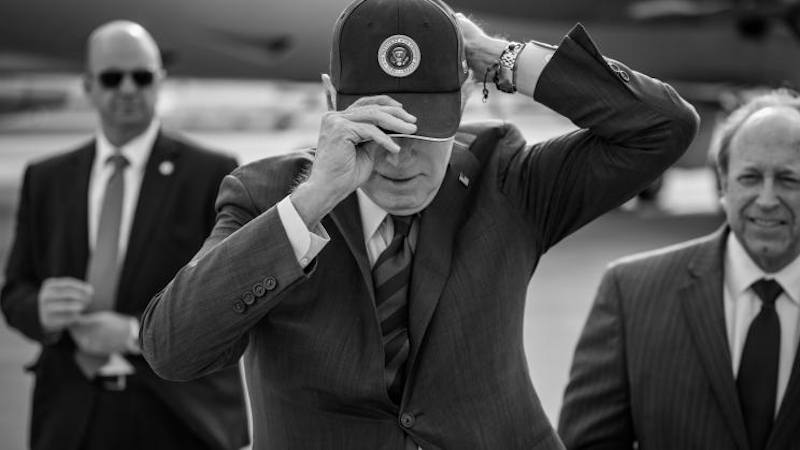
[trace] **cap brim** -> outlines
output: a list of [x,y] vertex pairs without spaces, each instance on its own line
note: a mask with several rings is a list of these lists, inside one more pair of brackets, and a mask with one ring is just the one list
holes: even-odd
[[[389,136],[398,137],[407,137],[428,140],[447,140],[455,135],[461,120],[461,91],[445,93],[385,93],[402,104],[404,109],[417,118],[417,132],[411,135],[396,133],[391,130],[384,130]],[[357,100],[366,95],[350,95],[337,93],[337,110],[344,110]]]

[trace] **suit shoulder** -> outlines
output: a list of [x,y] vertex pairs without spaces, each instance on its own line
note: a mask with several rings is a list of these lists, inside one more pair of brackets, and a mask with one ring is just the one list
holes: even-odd
[[633,274],[649,272],[664,267],[671,266],[678,264],[687,263],[695,255],[698,250],[707,245],[717,236],[714,234],[701,237],[660,248],[623,257],[611,262],[608,267],[608,271],[614,271],[618,273],[629,273]]
[[162,132],[163,138],[171,142],[192,158],[200,162],[212,162],[218,164],[224,162],[228,163],[232,161],[235,163],[236,159],[233,155],[223,151],[207,147],[183,135],[172,132]]
[[460,126],[455,137],[455,145],[468,149],[474,153],[480,150],[479,144],[491,144],[495,145],[501,142],[511,145],[516,143],[523,144],[525,142],[522,134],[517,126],[509,122],[501,120],[487,120],[465,123]]
[[306,169],[313,163],[314,155],[313,150],[302,150],[285,154],[265,158],[250,162],[237,168],[232,174],[240,178],[249,178],[253,176],[259,176],[265,173],[271,173],[275,172],[284,173],[290,173],[294,176]]
[[76,148],[60,152],[55,154],[42,157],[34,160],[28,163],[28,167],[33,170],[38,171],[63,170],[64,165],[82,157],[83,156],[89,156],[86,154],[93,152],[93,140],[89,140],[81,144]]
[[257,193],[264,198],[273,198],[273,193],[278,200],[289,193],[307,178],[313,163],[314,150],[304,150],[261,159],[245,164],[234,170],[230,175],[238,179],[246,189],[252,193]]

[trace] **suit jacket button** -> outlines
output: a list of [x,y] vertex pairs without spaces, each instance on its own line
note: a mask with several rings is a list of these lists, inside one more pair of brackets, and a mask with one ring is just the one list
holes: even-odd
[[255,297],[253,293],[251,292],[247,292],[242,296],[242,300],[244,304],[248,306],[252,305],[255,301]]
[[240,301],[235,301],[233,305],[234,310],[238,313],[244,313],[246,309],[246,307],[244,303]]
[[264,287],[269,291],[270,291],[274,290],[277,286],[277,281],[272,277],[267,277],[264,281]]
[[618,73],[621,78],[626,82],[628,82],[630,81],[630,77],[628,73],[624,71],[619,71]]
[[262,284],[259,283],[254,286],[253,291],[256,297],[261,297],[266,294],[266,290],[265,288]]
[[405,428],[411,428],[414,426],[415,422],[415,416],[411,413],[406,412],[401,414],[400,421],[401,425]]

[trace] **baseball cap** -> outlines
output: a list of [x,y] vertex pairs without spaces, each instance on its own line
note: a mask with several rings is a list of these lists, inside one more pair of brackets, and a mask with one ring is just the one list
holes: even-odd
[[330,78],[337,93],[336,110],[344,110],[361,97],[385,94],[402,103],[404,109],[417,118],[417,132],[413,135],[388,134],[431,140],[445,140],[455,135],[461,118],[461,87],[469,74],[462,37],[453,11],[444,3],[438,0],[355,0],[339,16],[333,31],[330,67]]

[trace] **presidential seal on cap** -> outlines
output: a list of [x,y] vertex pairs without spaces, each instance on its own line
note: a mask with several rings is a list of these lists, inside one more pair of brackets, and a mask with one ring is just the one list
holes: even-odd
[[415,71],[419,65],[421,57],[419,47],[413,39],[407,36],[401,35],[395,35],[388,38],[383,42],[378,51],[378,62],[383,69],[388,75],[396,77],[404,77],[409,75]]
[[[464,46],[454,13],[447,5],[439,0],[356,0],[348,6],[338,19],[333,31],[330,74],[331,80],[336,92],[336,110],[344,110],[362,96],[388,95],[403,104],[403,108],[416,117],[417,132],[409,137],[431,140],[446,140],[455,135],[461,119],[461,88],[468,75]],[[407,136],[396,134],[390,136]]]

